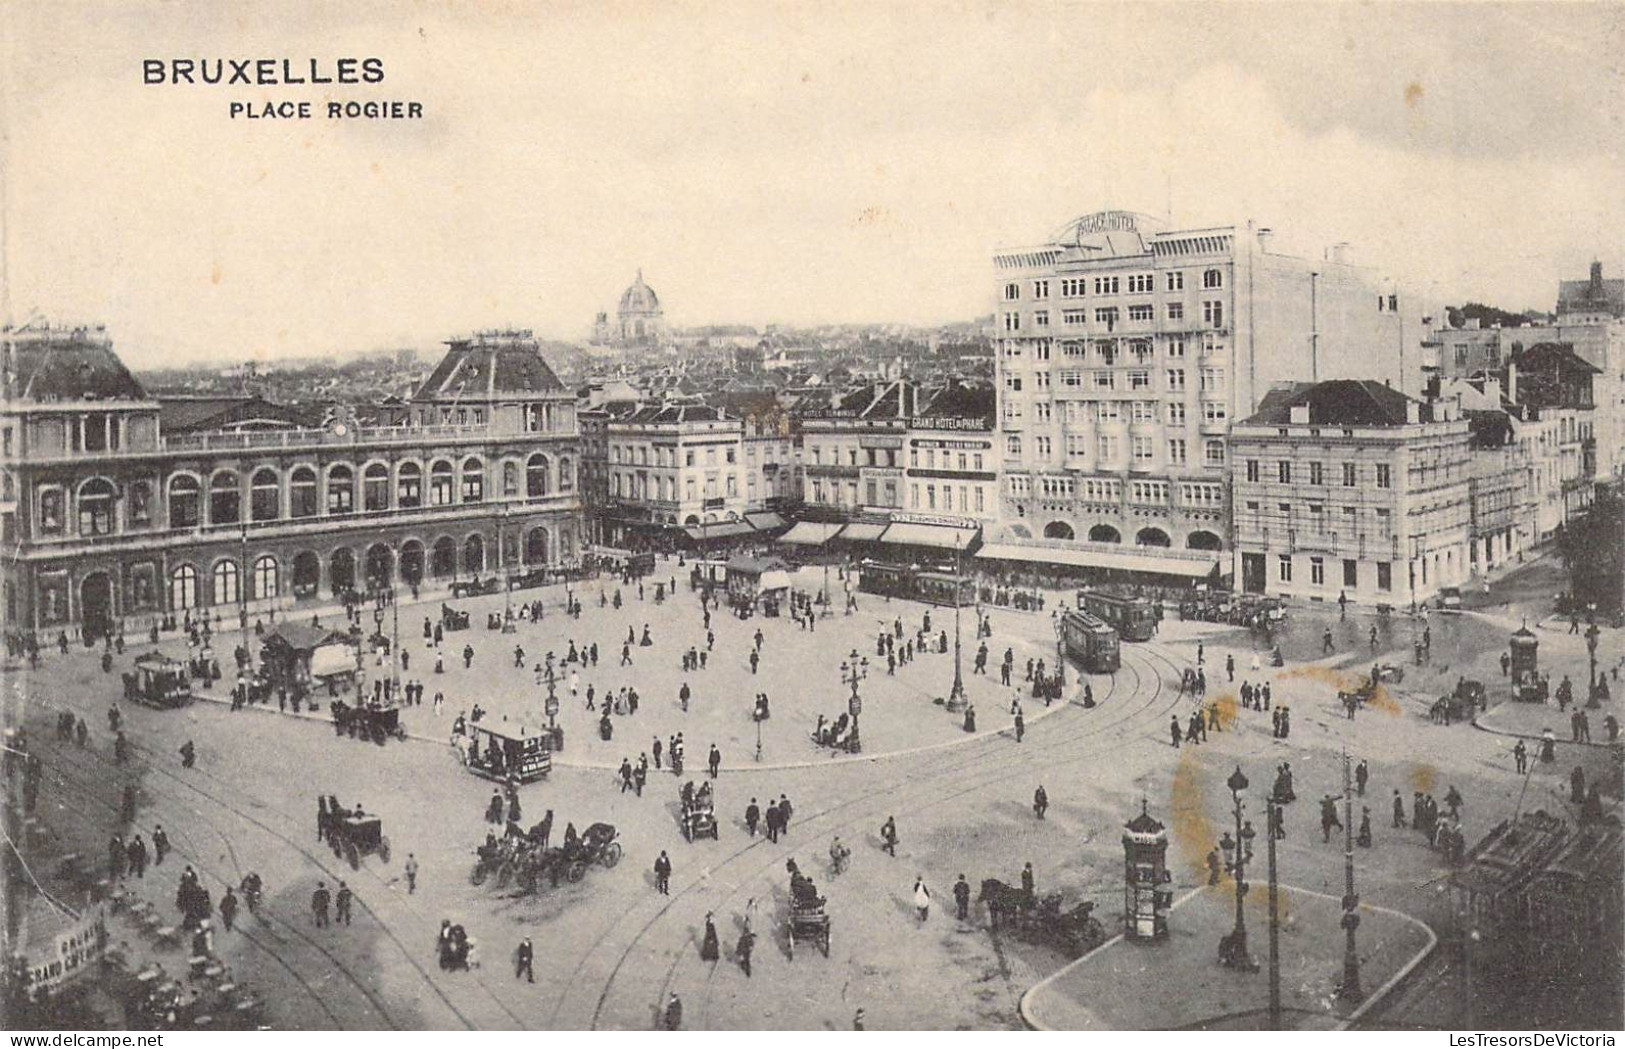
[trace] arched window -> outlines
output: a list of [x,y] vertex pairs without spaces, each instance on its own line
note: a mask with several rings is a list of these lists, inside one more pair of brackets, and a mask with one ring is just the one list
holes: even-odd
[[1151,527],[1147,527],[1139,530],[1136,536],[1136,545],[1151,547],[1168,547],[1172,545],[1169,535],[1161,529]]
[[212,604],[218,606],[234,604],[240,599],[240,570],[235,561],[223,560],[215,565],[212,574]]
[[276,558],[271,555],[263,555],[255,561],[253,566],[252,595],[255,599],[273,598],[279,596],[279,567]]
[[238,523],[241,519],[241,496],[239,479],[235,473],[228,471],[222,471],[211,480],[210,491],[209,523],[213,525]]
[[251,478],[250,507],[251,520],[258,522],[278,519],[280,509],[280,482],[274,470],[267,468],[262,468],[254,473]]
[[364,509],[369,512],[383,511],[389,509],[389,497],[390,483],[388,467],[381,463],[374,463],[366,467],[363,480],[363,489]]
[[174,477],[170,482],[168,499],[169,509],[169,523],[171,528],[189,528],[199,525],[200,495],[200,485],[197,479],[188,475]]
[[456,570],[457,547],[454,539],[449,536],[443,536],[436,540],[432,548],[431,563],[431,573],[438,578],[452,577]]
[[1103,543],[1121,543],[1121,535],[1115,527],[1104,524],[1097,524],[1089,531],[1089,541]]
[[546,456],[539,454],[534,454],[528,459],[526,469],[527,497],[533,498],[547,496],[549,489],[549,463]]
[[351,514],[354,510],[354,477],[352,469],[345,465],[335,465],[329,471],[327,477],[327,514],[332,515]]
[[562,457],[559,461],[559,467],[558,486],[560,491],[570,491],[573,487],[574,476],[572,462],[569,457]]
[[469,574],[476,575],[484,569],[484,541],[482,536],[477,533],[469,536],[465,541],[463,555],[464,570]]
[[1208,269],[1203,272],[1203,289],[1217,289],[1223,287],[1223,279],[1222,270],[1216,269]]
[[177,611],[195,608],[198,602],[198,572],[191,564],[183,564],[172,570],[170,580],[170,608]]
[[401,464],[398,470],[397,506],[403,509],[418,508],[422,506],[422,469],[418,464],[409,462]]
[[519,465],[512,461],[507,461],[502,464],[503,488],[503,496],[508,497],[518,496],[520,487],[520,472]]
[[1070,540],[1074,538],[1074,530],[1068,523],[1061,521],[1053,521],[1044,526],[1044,538],[1051,539]]
[[295,469],[290,478],[290,517],[301,518],[315,516],[318,512],[317,478],[314,470],[308,466]]
[[110,534],[113,530],[113,512],[115,491],[111,482],[102,478],[92,478],[80,487],[78,497],[78,511],[79,533],[84,536],[97,536]]
[[433,464],[431,472],[430,505],[435,506],[451,505],[454,501],[454,470],[450,463],[442,460]]
[[463,464],[462,485],[462,503],[475,503],[483,501],[484,495],[484,476],[483,465],[479,459],[471,457]]

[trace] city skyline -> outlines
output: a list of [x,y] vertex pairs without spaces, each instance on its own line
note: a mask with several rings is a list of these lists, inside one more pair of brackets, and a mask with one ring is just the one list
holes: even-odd
[[[236,357],[272,359],[435,343],[463,331],[515,324],[552,338],[582,339],[641,266],[676,328],[706,324],[953,323],[988,314],[992,253],[1040,240],[1074,216],[1110,207],[1168,215],[1181,227],[1246,223],[1275,228],[1280,248],[1314,259],[1332,242],[1351,241],[1354,261],[1460,301],[1549,310],[1558,279],[1583,276],[1592,257],[1618,275],[1625,210],[1619,68],[1625,25],[1612,7],[1338,5],[1070,7],[1000,4],[944,12],[919,6],[767,8],[747,23],[730,7],[435,14],[409,23],[378,4],[286,23],[180,6],[137,14],[85,4],[8,11],[5,319],[106,324],[131,367]],[[177,56],[381,56],[388,78],[355,97],[422,101],[424,121],[250,125],[226,117],[228,99],[319,96],[318,92],[141,85],[140,63],[158,38]],[[105,158],[64,165],[92,142]],[[1451,47],[1470,27],[1474,52]]]

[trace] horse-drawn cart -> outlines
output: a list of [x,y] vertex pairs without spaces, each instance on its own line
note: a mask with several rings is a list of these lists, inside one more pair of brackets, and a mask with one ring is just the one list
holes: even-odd
[[817,945],[827,959],[830,953],[831,931],[831,919],[826,910],[824,898],[816,895],[798,895],[793,892],[785,927],[788,955],[793,960],[797,942]]
[[384,863],[389,863],[390,845],[388,837],[382,833],[381,817],[344,812],[335,820],[331,820],[328,837],[335,856],[343,856],[353,869],[359,869],[361,858],[369,854],[376,853]]
[[407,739],[406,729],[400,724],[398,707],[379,704],[351,705],[337,699],[329,704],[336,735],[370,740],[381,746],[391,737],[401,740]]
[[554,848],[543,846],[534,829],[525,836],[512,835],[476,850],[477,861],[470,875],[470,883],[478,887],[494,877],[496,887],[501,888],[516,880],[526,894],[539,891],[545,879],[554,886],[562,879],[572,883],[581,881],[587,868],[595,863],[607,869],[615,867],[623,855],[616,828],[606,823],[593,823],[579,839]]
[[685,784],[680,794],[682,829],[686,839],[691,843],[701,838],[708,837],[719,841],[719,827],[715,814],[714,797],[710,783],[703,783],[696,792],[691,783]]

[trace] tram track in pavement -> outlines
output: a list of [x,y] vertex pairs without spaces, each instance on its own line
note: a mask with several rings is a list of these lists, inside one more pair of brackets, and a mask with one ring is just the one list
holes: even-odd
[[[262,820],[159,764],[153,752],[142,744],[131,742],[132,749],[148,757],[147,770],[178,787],[192,792],[246,824],[253,826],[290,849],[335,882],[358,872],[336,872],[306,847]],[[396,947],[421,980],[461,1024],[472,1030],[478,1027],[446,994],[375,908],[358,894],[354,899],[363,913],[371,916],[381,935]],[[369,988],[329,950],[293,923],[283,922],[297,937],[316,949],[353,985],[357,987],[393,1029],[400,1029],[376,994]],[[502,1012],[514,1027],[522,1029],[525,1023],[491,989],[477,973],[474,982],[494,1006]],[[229,840],[213,821],[196,809],[191,809],[193,815],[211,826],[229,844]],[[382,888],[386,884],[376,871],[363,867],[360,871]],[[267,811],[286,821],[299,822],[277,809],[267,807]],[[193,768],[200,777],[215,782],[222,782],[205,770]],[[170,801],[185,808],[184,800],[171,796]],[[102,802],[117,815],[117,806]],[[151,793],[156,797],[165,796],[154,788]],[[107,759],[92,751],[104,764]],[[211,870],[211,876],[226,883]],[[39,704],[48,714],[51,708]]]
[[[239,922],[234,929],[288,973],[332,1023],[335,1030],[345,1028],[340,1016],[294,962],[283,956],[282,952],[249,932],[246,922]],[[321,945],[291,922],[273,914],[263,906],[257,918],[274,937],[278,923],[286,927],[297,938],[324,955],[348,981],[365,995],[370,993],[343,964]],[[221,885],[236,888],[236,880],[222,877],[212,864],[204,859],[202,849],[190,835],[182,833],[192,847],[174,846],[169,852],[188,861],[199,874]],[[91,782],[48,770],[46,776],[54,779],[59,790],[71,784],[77,797],[85,798],[112,815],[116,824],[119,813],[118,805],[99,796]],[[86,808],[59,799],[59,808],[77,816],[94,829],[104,822]],[[287,941],[278,936],[279,943],[286,945]]]
[[[820,823],[883,795],[896,796],[901,787],[914,792],[933,789],[943,777],[962,783],[962,776],[991,760],[1002,763],[999,771],[958,790],[935,795],[933,800],[896,811],[919,811],[954,799],[1008,777],[1008,751],[993,748],[991,739],[979,742],[969,754],[947,766],[933,770],[923,778],[909,774],[797,820],[798,828]],[[1136,720],[1157,705],[1166,684],[1158,670],[1155,687],[1144,701],[1124,711],[1106,724],[1092,717],[1081,721],[1079,731],[1038,744],[1023,743],[1023,759],[1028,763],[1060,748],[1071,748],[1071,757],[1064,765],[1093,757],[1100,748],[1121,745],[1124,727],[1131,729]],[[717,872],[743,861],[750,849],[768,845],[757,840],[712,866],[704,879],[692,882],[672,897],[634,933],[607,976],[591,1021],[599,1025],[621,969],[643,938],[672,911],[677,902],[704,885],[715,884]],[[779,864],[791,850],[780,849],[742,878],[740,885]],[[1178,667],[1165,656],[1146,647],[1148,670],[1153,663],[1165,666],[1177,676]],[[819,834],[845,829],[875,817],[867,812],[833,827],[821,826]],[[1125,660],[1125,667],[1134,677],[1133,695],[1144,678],[1140,668]],[[1108,705],[1122,683],[1114,676],[1112,686],[1099,705]],[[662,997],[682,956],[679,952],[660,992]],[[556,1022],[559,1008],[569,997],[569,986],[554,1007],[552,1018]],[[616,921],[604,936],[605,940],[631,912]],[[1078,750],[1093,736],[1094,744]],[[1110,739],[1101,735],[1119,729]],[[577,975],[584,971],[585,962],[576,969]],[[1055,719],[1046,719],[1045,724],[1053,725]]]
[[[1075,748],[1080,740],[1087,739],[1096,744],[1115,744],[1116,740],[1099,739],[1101,726],[1095,725],[1092,731],[1050,741],[1044,746],[1033,750],[1046,752],[1061,747],[1070,746]],[[915,814],[981,789],[994,780],[989,780],[973,784],[953,793],[935,796],[932,800],[897,811]],[[1157,677],[1158,686],[1144,703],[1129,711],[1104,728],[1108,730],[1128,725],[1156,703],[1165,685],[1159,673]],[[703,1016],[710,1000],[710,989],[717,967],[713,966],[706,978],[698,1015]],[[662,997],[668,992],[671,981],[683,959],[683,953],[679,951],[668,968],[665,982],[660,993]],[[1136,691],[1143,678],[1139,669],[1125,663],[1135,678],[1135,688],[1130,690],[1131,694]],[[752,873],[751,878],[759,877],[775,864],[776,858]],[[1117,689],[1118,683],[1114,674],[1112,687],[1099,703],[1107,703]],[[1075,761],[1094,755],[1099,747],[1091,747],[1089,754],[1079,754]],[[1024,760],[1031,761],[1035,755],[1030,751],[1023,755]],[[1158,656],[1157,660],[1172,666],[1164,657]]]

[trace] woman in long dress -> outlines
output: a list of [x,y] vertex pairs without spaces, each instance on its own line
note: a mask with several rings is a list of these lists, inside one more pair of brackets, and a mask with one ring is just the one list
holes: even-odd
[[913,898],[920,922],[927,921],[931,900],[931,895],[923,880],[923,876],[918,875],[914,889]]
[[717,961],[719,957],[719,942],[717,930],[714,924],[712,912],[707,912],[705,919],[705,929],[700,954],[703,961],[712,962]]

